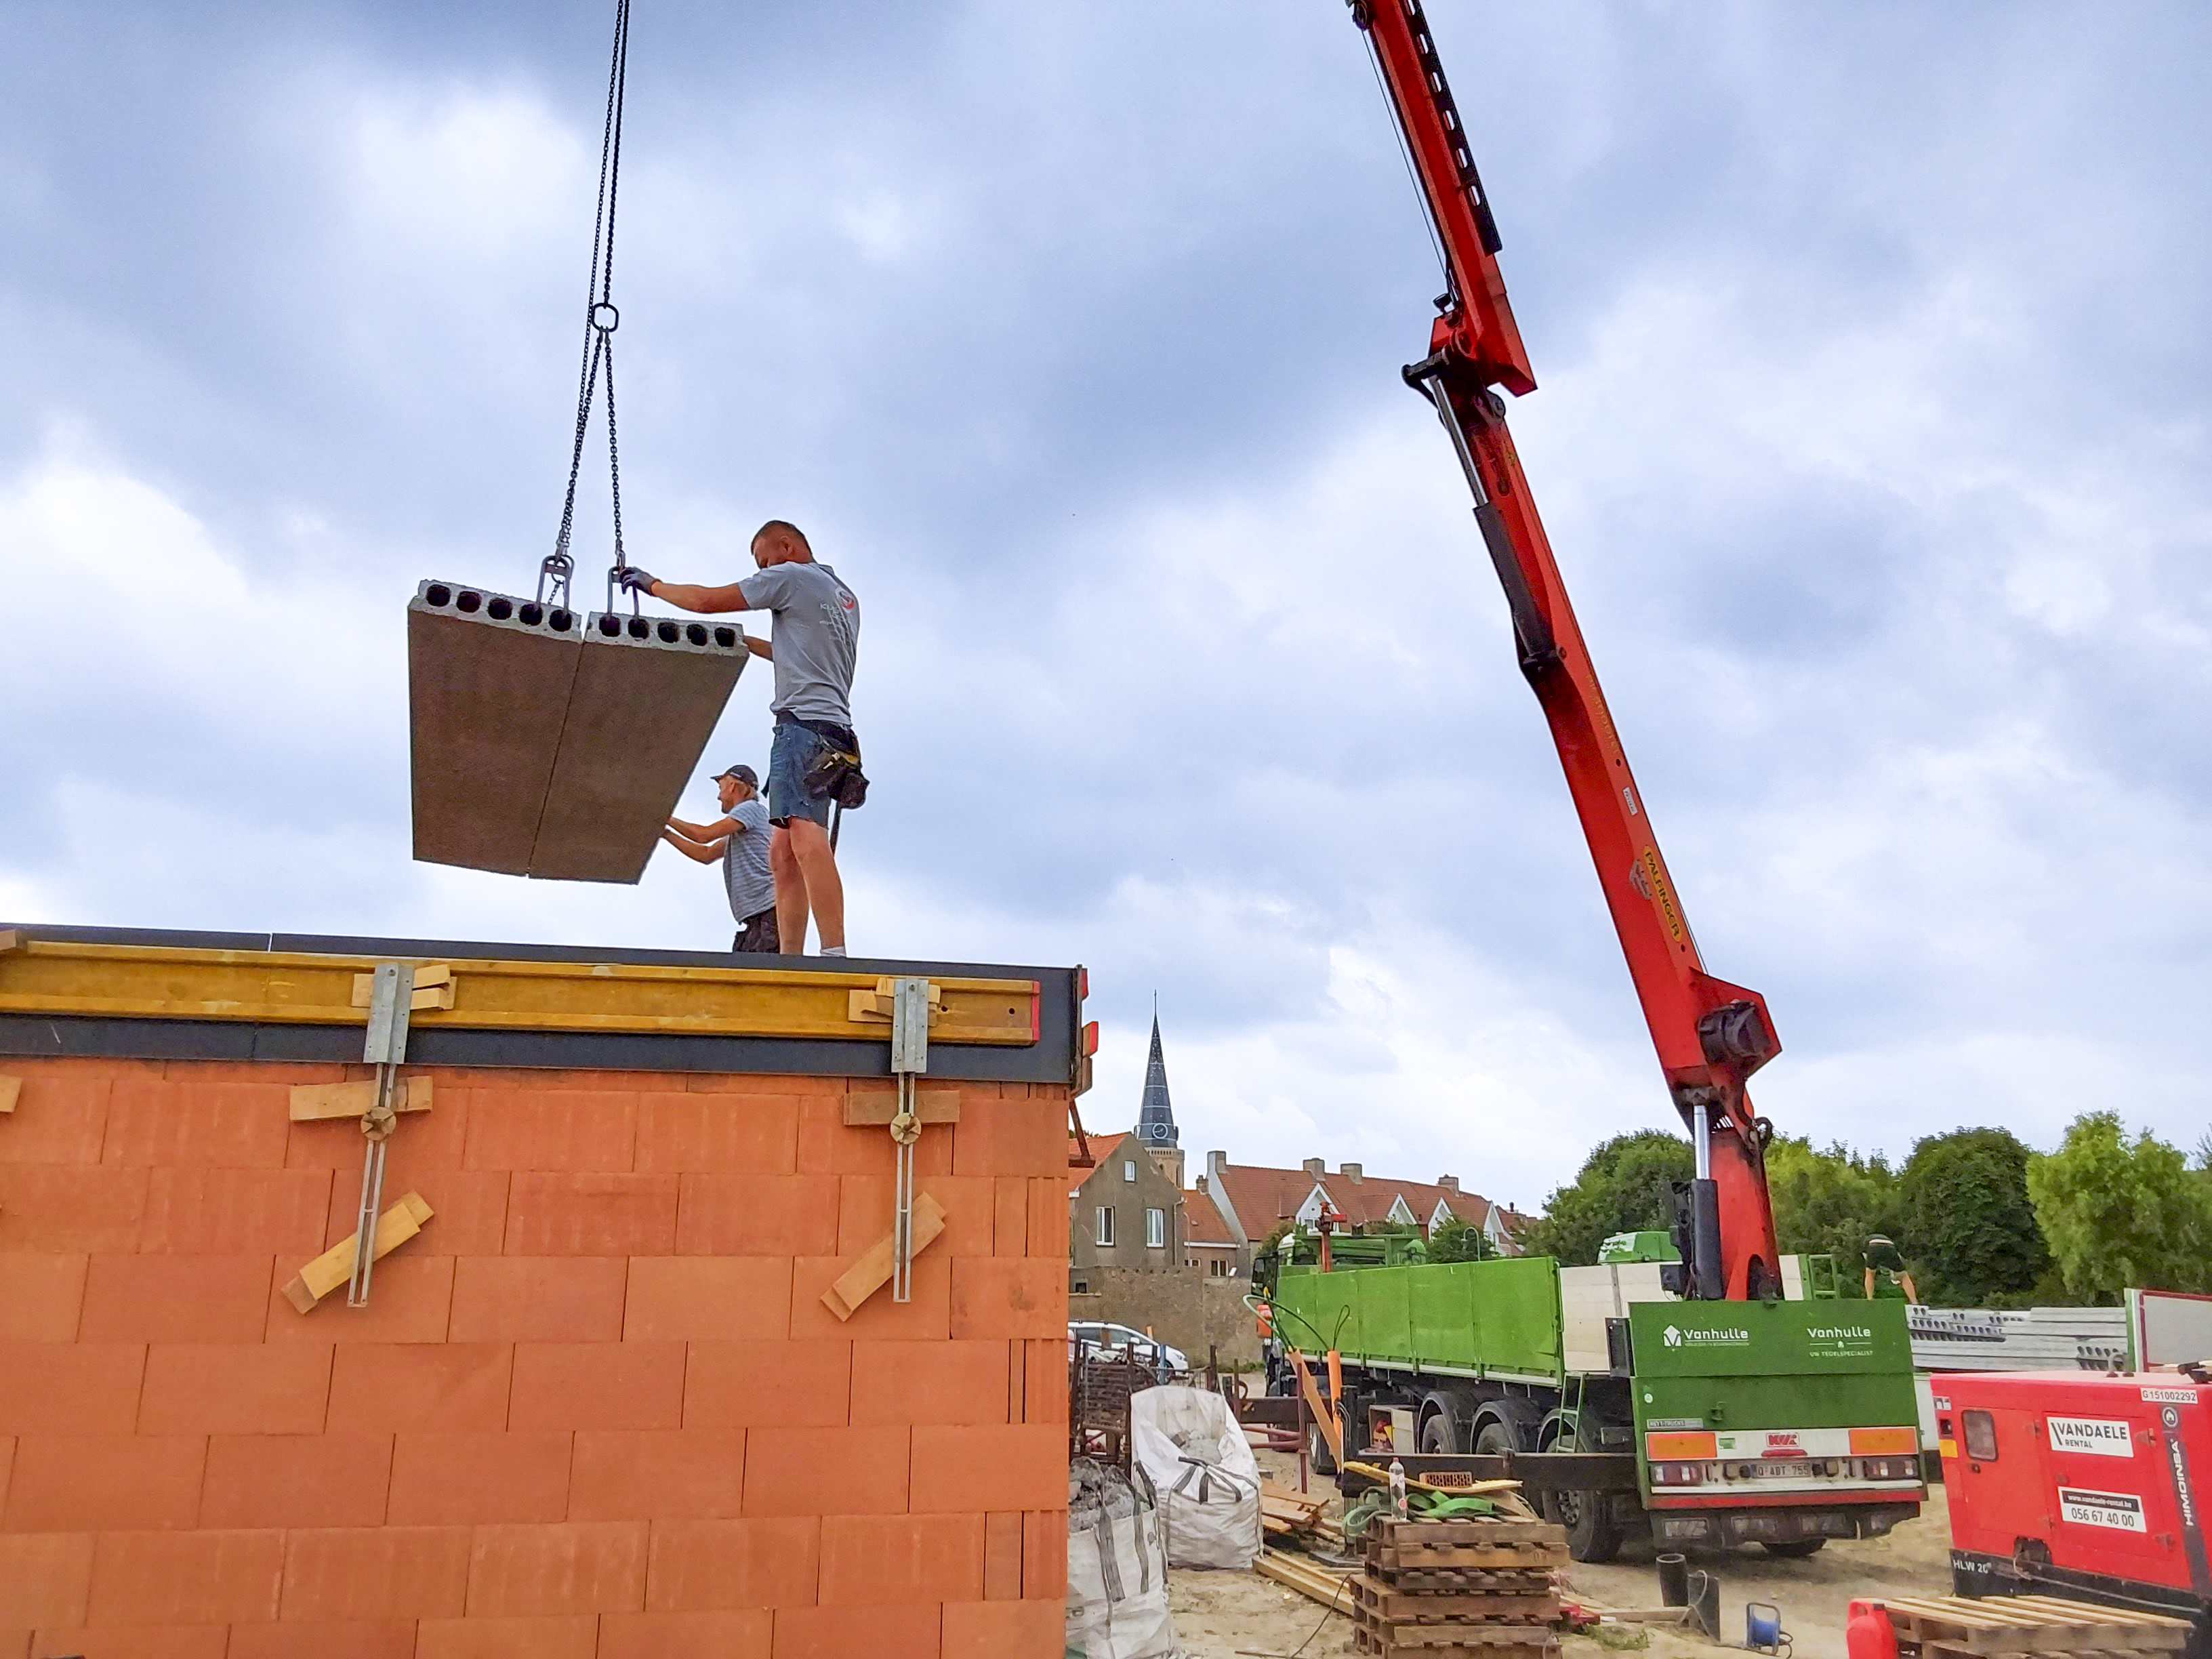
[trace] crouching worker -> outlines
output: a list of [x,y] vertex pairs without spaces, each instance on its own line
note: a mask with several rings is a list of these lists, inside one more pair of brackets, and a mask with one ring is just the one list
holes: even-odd
[[780,953],[775,887],[771,872],[770,848],[771,832],[767,809],[759,799],[757,774],[748,765],[732,766],[714,779],[725,817],[711,823],[696,824],[672,817],[662,838],[701,864],[721,861],[729,903],[738,928],[732,946],[733,953]]
[[770,640],[747,639],[750,651],[774,661],[775,728],[767,793],[779,936],[786,953],[803,955],[810,909],[826,957],[846,955],[843,890],[828,833],[833,797],[855,807],[866,784],[858,775],[859,745],[851,726],[849,700],[856,659],[860,614],[857,599],[830,567],[816,562],[805,536],[787,521],[771,520],[757,532],[750,546],[757,572],[724,587],[664,582],[634,567],[622,573],[622,586],[687,611],[706,614],[766,609],[774,615]]

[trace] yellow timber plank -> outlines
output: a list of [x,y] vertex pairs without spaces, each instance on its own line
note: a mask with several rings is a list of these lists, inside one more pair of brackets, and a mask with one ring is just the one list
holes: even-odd
[[[333,1084],[295,1085],[289,1091],[289,1115],[291,1121],[307,1121],[365,1116],[374,1106],[377,1089],[375,1079]],[[427,1075],[412,1075],[401,1079],[394,1103],[395,1111],[402,1113],[431,1110],[433,1104],[433,1079]]]
[[[866,1299],[893,1278],[895,1234],[888,1233],[866,1251],[822,1295],[821,1301],[841,1322],[848,1321]],[[911,1216],[912,1255],[916,1257],[944,1231],[945,1214],[939,1202],[925,1191],[915,1197]]]
[[16,1109],[22,1079],[12,1076],[0,1076],[0,1114],[11,1114]]
[[[304,1267],[283,1288],[283,1294],[301,1313],[309,1312],[325,1296],[351,1280],[358,1239],[351,1234]],[[373,1260],[380,1261],[400,1244],[417,1235],[434,1212],[419,1194],[410,1192],[379,1217],[373,1241]]]
[[[418,1011],[410,1017],[414,1027],[812,1037],[887,1041],[883,1024],[852,1018],[848,994],[878,985],[875,975],[611,963],[483,961],[450,964],[453,1007]],[[363,1023],[366,1013],[353,1005],[354,975],[374,969],[376,957],[32,941],[0,956],[0,1012],[341,1024]],[[1041,987],[1034,981],[952,978],[932,981],[942,991],[942,1011],[930,1030],[933,1042],[1025,1046],[1035,1041]]]

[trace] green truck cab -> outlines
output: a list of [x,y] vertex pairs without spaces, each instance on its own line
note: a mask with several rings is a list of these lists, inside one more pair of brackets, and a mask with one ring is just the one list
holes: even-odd
[[[1661,1288],[1658,1261],[1644,1259],[1563,1269],[1547,1257],[1437,1264],[1276,1267],[1272,1281],[1273,1384],[1282,1393],[1297,1388],[1282,1348],[1342,1356],[1347,1449],[1418,1456],[1596,1452],[1632,1455],[1633,1489],[1625,1459],[1603,1460],[1622,1472],[1609,1489],[1541,1491],[1547,1511],[1567,1525],[1577,1559],[1609,1559],[1630,1528],[1644,1525],[1663,1548],[1759,1543],[1778,1555],[1809,1555],[1831,1537],[1876,1537],[1917,1514],[1925,1495],[1904,1304],[1818,1298],[1750,1302],[1680,1301]],[[1541,1489],[1541,1463],[1529,1462],[1530,1486]]]

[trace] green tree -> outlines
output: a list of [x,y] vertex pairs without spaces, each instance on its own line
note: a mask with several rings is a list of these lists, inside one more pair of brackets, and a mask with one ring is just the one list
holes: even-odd
[[1440,1224],[1427,1242],[1426,1261],[1431,1263],[1480,1261],[1497,1255],[1496,1249],[1483,1231],[1455,1214]]
[[2145,1131],[2129,1143],[2117,1112],[2085,1113],[2073,1122],[2057,1152],[2031,1157],[2025,1179],[2038,1221],[2070,1292],[2085,1301],[2112,1302],[2129,1286],[2200,1292],[2212,1287],[2212,1194],[2189,1171],[2182,1152]]
[[1595,1265],[1603,1238],[1621,1231],[1671,1228],[1674,1218],[1672,1183],[1691,1179],[1694,1164],[1690,1146],[1682,1136],[1658,1130],[1644,1130],[1610,1139],[1591,1152],[1573,1184],[1552,1193],[1544,1216],[1531,1224],[1522,1237],[1527,1254],[1552,1255],[1566,1266]]
[[1839,1291],[1845,1297],[1863,1296],[1863,1255],[1869,1235],[1892,1232],[1897,1227],[1898,1180],[1882,1158],[1859,1155],[1840,1143],[1817,1151],[1805,1138],[1778,1137],[1767,1147],[1766,1165],[1778,1247],[1783,1253],[1830,1254],[1838,1261]]
[[2033,1153],[2007,1129],[1984,1127],[1923,1139],[1915,1146],[1899,1176],[1899,1237],[1912,1265],[1919,1292],[1929,1302],[1970,1306],[2017,1305],[2033,1296],[2053,1263],[2030,1196],[2026,1173]]

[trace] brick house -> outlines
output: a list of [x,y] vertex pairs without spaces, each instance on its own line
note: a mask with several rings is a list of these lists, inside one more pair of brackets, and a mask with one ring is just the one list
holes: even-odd
[[[1526,1218],[1477,1194],[1463,1190],[1455,1176],[1446,1175],[1427,1183],[1366,1176],[1362,1164],[1346,1163],[1332,1176],[1321,1158],[1308,1159],[1297,1169],[1231,1164],[1224,1152],[1208,1152],[1206,1171],[1197,1178],[1196,1194],[1218,1219],[1219,1231],[1235,1241],[1237,1264],[1249,1275],[1251,1254],[1285,1220],[1311,1226],[1327,1207],[1358,1228],[1386,1223],[1416,1226],[1426,1236],[1454,1217],[1480,1228],[1501,1255],[1521,1254],[1517,1232]],[[1194,1222],[1194,1234],[1205,1229]]]

